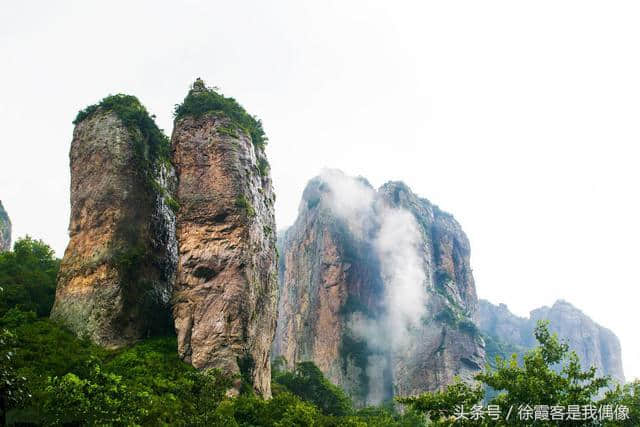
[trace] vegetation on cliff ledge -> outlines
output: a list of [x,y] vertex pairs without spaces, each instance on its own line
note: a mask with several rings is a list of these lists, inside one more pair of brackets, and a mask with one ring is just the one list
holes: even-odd
[[233,98],[227,97],[217,92],[215,88],[206,87],[203,81],[198,79],[194,84],[182,104],[176,104],[174,114],[176,120],[186,116],[193,116],[197,118],[209,112],[220,112],[227,116],[232,122],[236,126],[250,135],[253,143],[257,148],[264,149],[268,140],[263,129],[261,121],[256,117],[251,115]]
[[155,116],[151,116],[146,109],[135,96],[123,94],[108,95],[98,103],[87,107],[79,112],[73,122],[76,125],[90,117],[98,111],[111,111],[115,113],[130,133],[136,144],[137,148],[142,151],[138,153],[153,163],[159,160],[165,161],[169,159],[170,147],[169,139],[157,125],[154,120]]

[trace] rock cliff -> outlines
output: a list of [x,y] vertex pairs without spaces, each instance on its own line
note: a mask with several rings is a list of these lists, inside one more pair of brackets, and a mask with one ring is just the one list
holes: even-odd
[[275,200],[264,149],[264,135],[260,123],[250,116],[232,99],[224,97],[197,80],[182,105],[177,107],[175,125],[171,141],[173,161],[176,167],[177,183],[177,199],[181,206],[177,219],[177,236],[179,243],[179,259],[174,294],[173,312],[180,356],[198,368],[219,368],[228,373],[240,373],[262,396],[270,396],[270,349],[275,331],[277,302],[277,262],[274,211],[273,205]]
[[108,347],[120,347],[156,332],[166,331],[171,325],[169,304],[177,256],[177,245],[175,237],[175,216],[171,208],[176,203],[171,199],[172,188],[175,184],[174,172],[168,161],[169,142],[134,96],[116,95],[105,98],[98,104],[81,111],[76,119],[70,153],[71,193],[70,241],[61,264],[54,306],[51,317],[62,322],[78,335]]
[[310,182],[304,192],[297,220],[281,239],[280,296],[277,331],[273,349],[274,356],[282,356],[291,368],[297,361],[312,360],[334,382],[345,388],[359,405],[380,403],[396,395],[407,395],[440,388],[452,381],[456,374],[469,382],[485,361],[482,342],[471,319],[477,305],[474,281],[469,263],[469,242],[455,219],[426,200],[418,197],[404,184],[397,182],[387,183],[376,191],[363,178],[351,178],[338,171],[327,171]]
[[11,248],[11,223],[8,215],[3,206],[0,200],[0,252],[5,251],[9,251]]
[[[505,346],[520,354],[536,345],[533,331],[538,320],[549,320],[549,327],[551,331],[557,333],[560,339],[566,340],[571,350],[577,353],[583,367],[595,367],[599,375],[609,375],[618,382],[624,383],[624,375],[622,366],[620,342],[613,332],[597,324],[581,311],[565,301],[559,300],[554,303],[552,307],[543,307],[530,311],[530,318],[524,318],[513,315],[503,303],[497,306],[485,300],[480,300],[479,307],[475,315],[475,319],[480,330],[493,345],[496,350],[501,346]],[[502,352],[493,350],[488,352],[488,357],[494,357]],[[488,341],[487,349],[491,348]]]

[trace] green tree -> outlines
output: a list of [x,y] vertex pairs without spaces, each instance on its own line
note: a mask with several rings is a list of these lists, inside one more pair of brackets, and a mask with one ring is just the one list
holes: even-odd
[[352,402],[344,392],[343,390],[329,382],[324,376],[318,367],[312,362],[301,362],[296,365],[296,369],[292,372],[275,370],[274,375],[274,381],[283,386],[292,393],[304,400],[316,405],[325,415],[345,416],[353,412]]
[[[570,352],[566,343],[561,342],[555,334],[550,334],[547,322],[539,321],[534,333],[539,345],[524,355],[522,364],[520,365],[515,354],[508,360],[498,358],[495,369],[488,369],[476,378],[500,393],[489,402],[503,408],[520,408],[524,405],[538,405],[559,406],[595,404],[599,391],[609,385],[609,377],[597,377],[595,367],[583,371],[576,353]],[[572,425],[591,424],[591,421],[570,420],[566,423]],[[517,416],[512,425],[529,425],[531,420],[520,421]]]
[[623,385],[618,384],[614,389],[607,392],[601,404],[611,405],[612,408],[623,406],[629,409],[629,417],[625,420],[606,421],[605,426],[637,426],[640,419],[640,380],[635,380],[634,382]]
[[82,378],[72,373],[59,377],[50,378],[46,389],[47,395],[45,405],[47,424],[54,425],[74,424],[89,425],[138,425],[147,413],[149,394],[144,392],[132,392],[122,380],[122,377],[111,373],[104,372],[99,363],[95,361],[91,361],[88,378]]
[[55,258],[53,250],[43,242],[27,236],[15,242],[13,251],[0,253],[0,286],[5,290],[0,296],[0,317],[14,306],[23,310],[36,312],[38,316],[48,316],[55,298],[56,280],[60,264],[59,260]]
[[[592,405],[597,407],[605,402],[597,400],[599,392],[609,384],[609,377],[597,377],[595,368],[583,370],[576,354],[569,351],[567,344],[560,341],[557,336],[549,333],[548,322],[539,322],[535,330],[535,336],[539,345],[524,355],[523,362],[519,365],[516,353],[508,361],[497,356],[495,368],[488,366],[486,370],[476,376],[477,380],[499,393],[489,401],[489,405],[498,405],[502,412],[500,421],[494,421],[485,417],[483,421],[459,420],[457,425],[465,424],[474,425],[490,425],[503,423],[510,407],[512,411],[508,425],[531,425],[533,421],[533,406],[539,405],[568,407],[570,405]],[[479,403],[483,395],[481,389],[461,382],[456,382],[442,391],[426,393],[416,397],[399,398],[398,401],[430,416],[436,423],[444,425],[455,423],[455,416],[460,414],[460,408],[465,409],[467,417],[474,404]],[[562,421],[536,421],[536,425],[593,425],[593,420],[568,420]],[[626,401],[630,398],[629,390],[621,389],[617,395],[611,394],[609,400]],[[523,420],[520,416],[520,410],[525,411]],[[527,414],[531,414],[531,418],[527,418]]]
[[26,383],[26,378],[19,375],[16,369],[14,361],[14,355],[15,335],[6,329],[0,330],[0,425],[4,426],[6,423],[6,419],[8,411],[13,408],[21,405],[30,395],[27,390]]
[[[416,411],[423,413],[432,421],[440,425],[456,424],[455,414],[460,406],[468,409],[477,404],[482,400],[484,394],[481,386],[471,386],[457,379],[454,383],[442,390],[424,393],[418,396],[402,397],[395,399],[400,403],[406,405]],[[462,425],[464,424],[461,419],[457,424]]]

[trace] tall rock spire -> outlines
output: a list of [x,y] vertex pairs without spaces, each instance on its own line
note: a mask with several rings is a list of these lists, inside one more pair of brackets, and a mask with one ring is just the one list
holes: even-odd
[[170,330],[171,322],[169,305],[177,255],[177,244],[175,238],[175,216],[171,208],[176,206],[170,195],[175,179],[168,159],[169,142],[136,98],[125,95],[114,95],[80,112],[76,119],[70,153],[71,193],[70,241],[61,264],[54,306],[51,317],[62,322],[78,335],[108,347],[120,347],[156,332]]
[[260,123],[231,98],[227,98],[208,88],[198,78],[182,104],[176,108],[176,118],[171,143],[178,182],[177,199],[181,206],[177,219],[177,236],[179,243],[179,258],[173,312],[180,356],[198,368],[220,368],[223,372],[241,374],[262,396],[270,396],[270,349],[275,331],[277,296],[276,250],[275,245],[274,196],[264,146],[266,139]]
[[11,223],[8,215],[3,206],[0,200],[0,252],[7,251],[11,249]]

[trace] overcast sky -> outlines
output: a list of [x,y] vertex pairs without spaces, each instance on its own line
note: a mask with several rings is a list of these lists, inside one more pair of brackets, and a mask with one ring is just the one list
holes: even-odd
[[626,377],[640,377],[640,340],[638,335],[640,214],[638,161],[640,130],[640,2],[634,1],[412,1],[292,1],[4,2],[0,9],[0,196],[14,224],[14,238],[28,234],[50,243],[61,257],[66,246],[69,211],[68,155],[75,112],[107,95],[121,92],[137,95],[168,133],[172,127],[172,107],[181,101],[195,76],[221,89],[263,120],[270,142],[268,152],[277,193],[276,214],[279,229],[292,224],[305,182],[325,167],[339,168],[351,175],[363,175],[377,187],[388,180],[403,180],[417,193],[455,215],[470,238],[478,296],[506,304],[519,315],[563,297],[621,337]]

